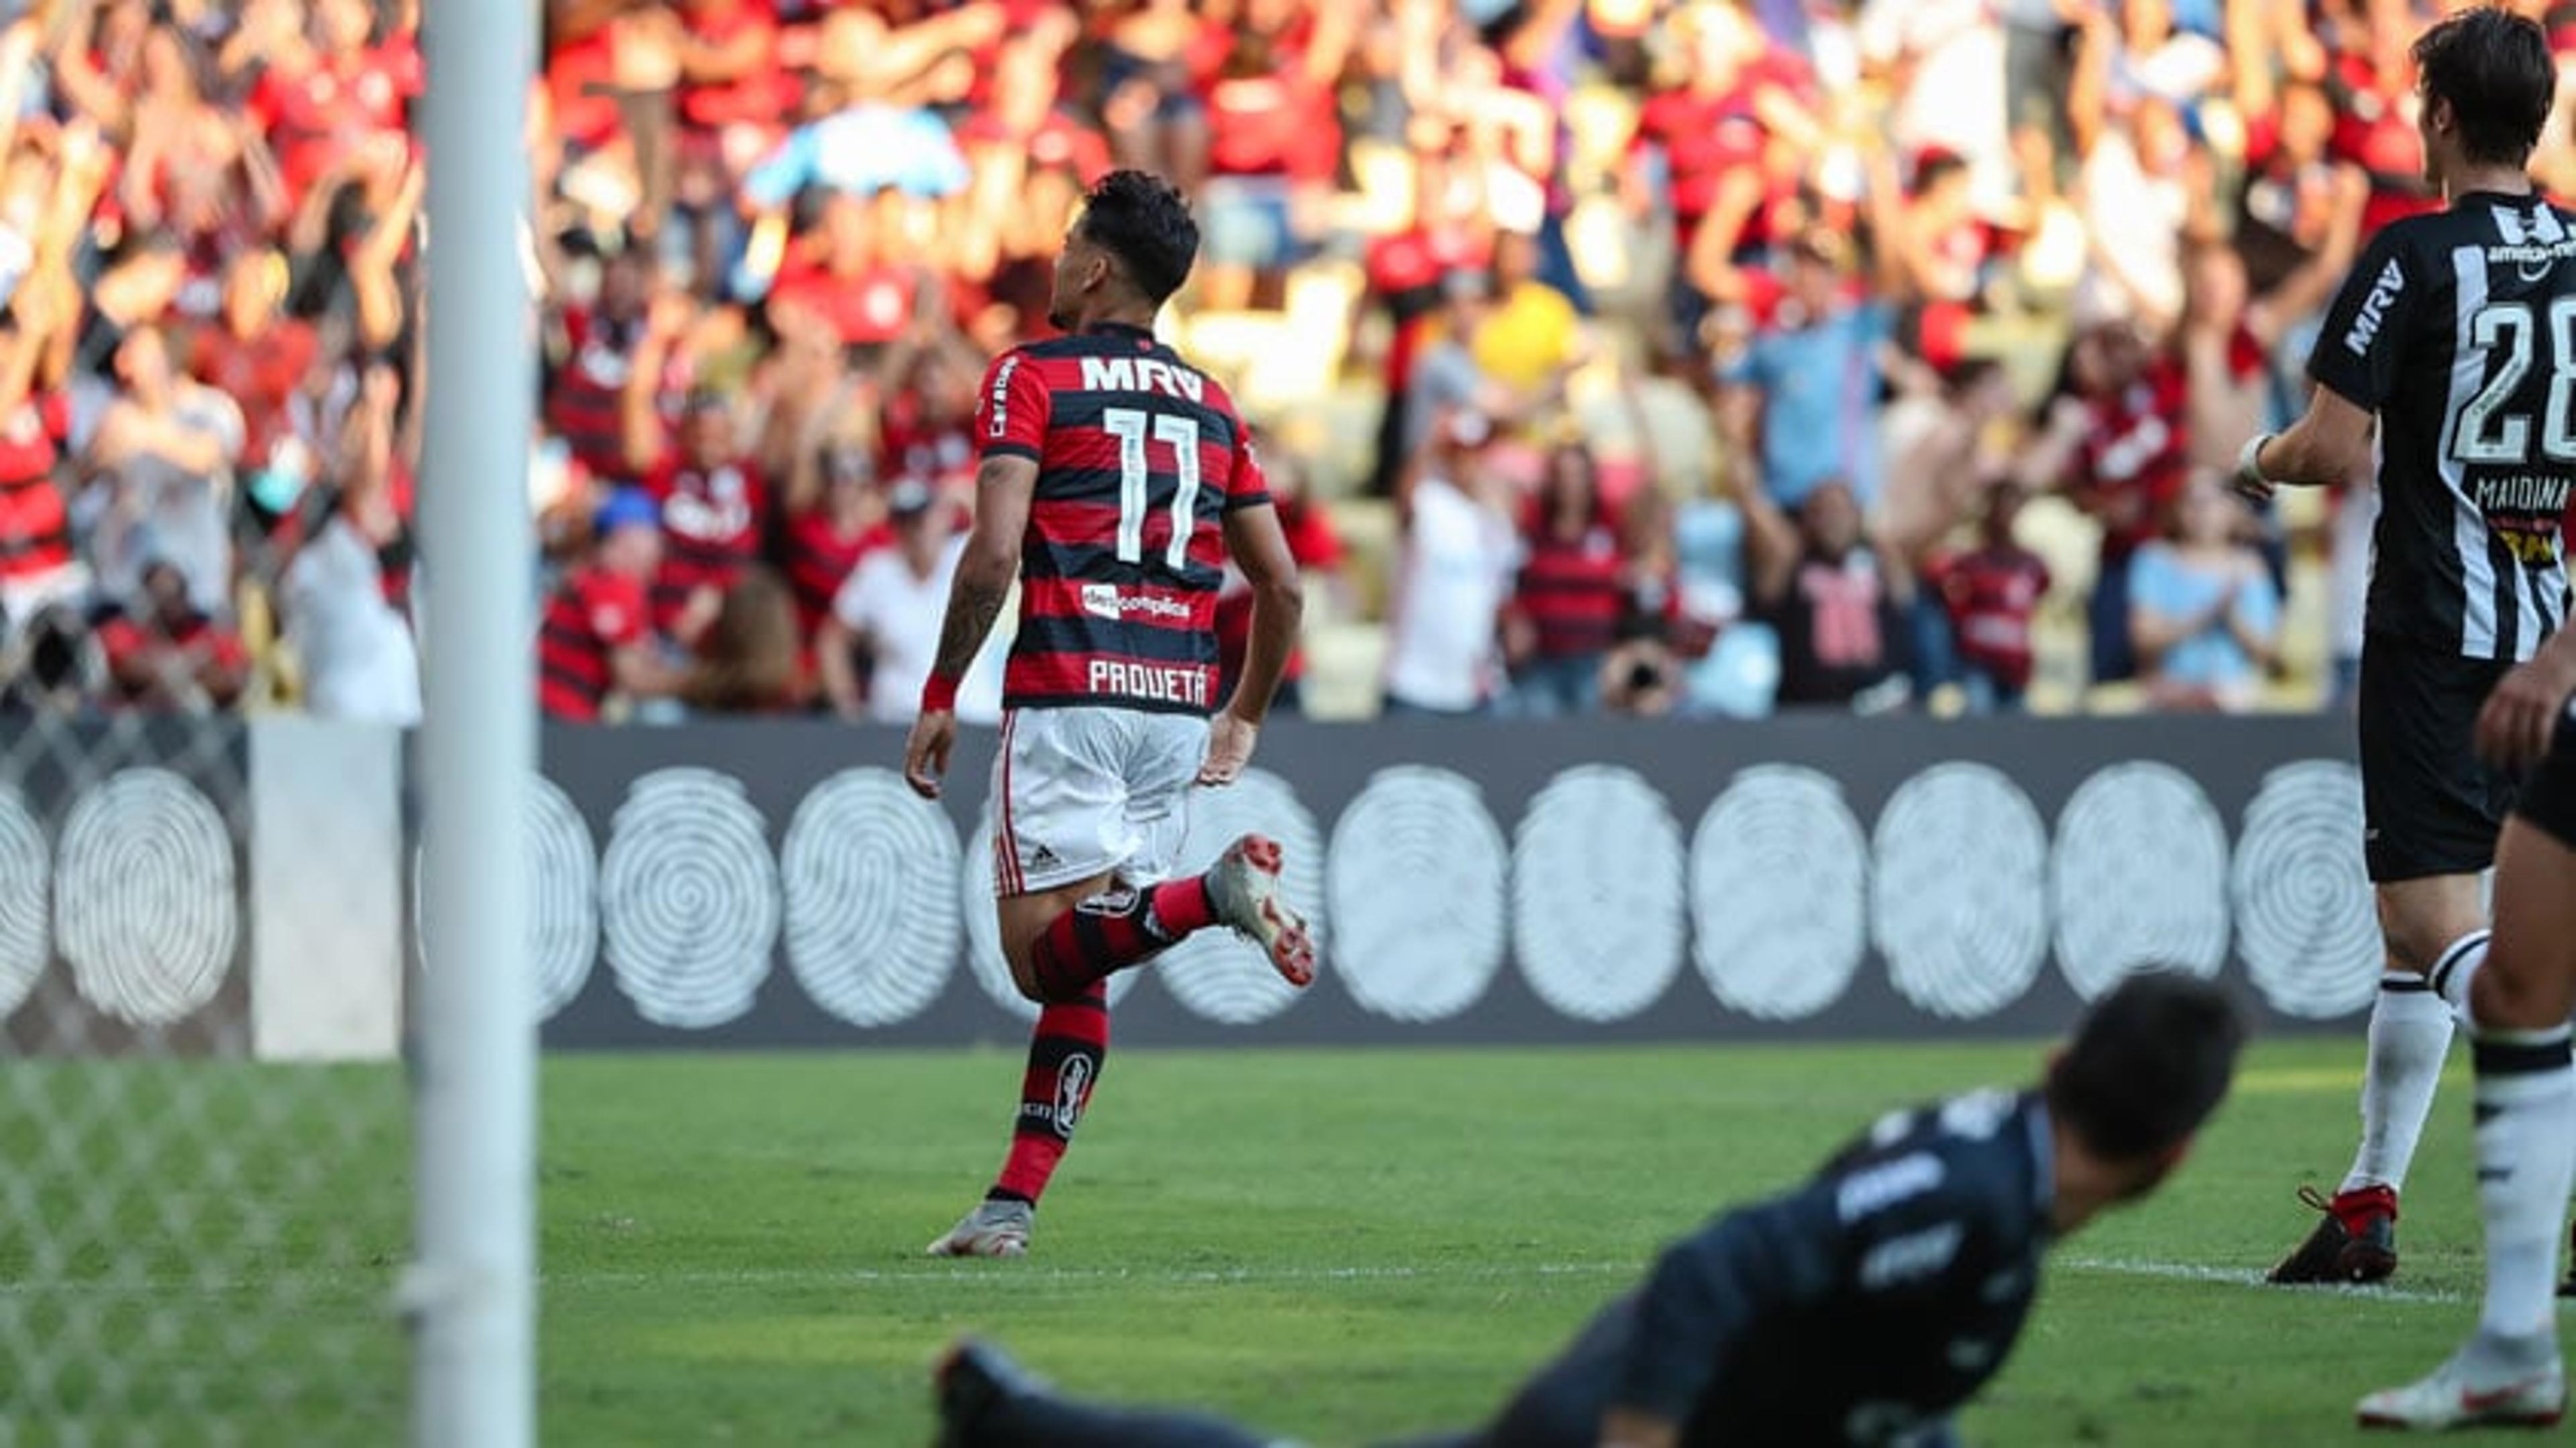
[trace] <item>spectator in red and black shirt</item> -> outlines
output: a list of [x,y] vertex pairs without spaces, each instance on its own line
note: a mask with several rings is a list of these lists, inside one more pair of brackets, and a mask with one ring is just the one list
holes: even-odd
[[777,138],[799,101],[801,85],[781,60],[779,30],[770,0],[684,0],[679,9],[683,35],[678,50],[683,80],[676,97],[683,145],[699,158],[721,161],[733,175]]
[[1619,535],[1603,507],[1593,455],[1578,441],[1554,449],[1538,496],[1516,594],[1505,621],[1506,648],[1513,664],[1512,702],[1516,711],[1532,718],[1592,714],[1600,703],[1602,661],[1616,641],[1627,600],[1627,562]]
[[[1307,495],[1304,465],[1291,455],[1276,453],[1265,456],[1264,469],[1273,503],[1292,558],[1302,575],[1332,577],[1343,565],[1343,545],[1326,510]],[[1231,696],[1250,639],[1254,594],[1249,582],[1231,562],[1217,601],[1215,618],[1220,660],[1220,696]],[[1296,715],[1302,707],[1300,682],[1305,669],[1302,648],[1292,651],[1272,701],[1272,714]]]
[[2133,678],[2137,667],[2126,622],[2129,614],[2128,569],[2137,548],[2161,536],[2189,473],[2188,379],[2179,359],[2154,353],[2130,325],[2115,322],[2101,325],[2078,339],[2068,359],[2072,392],[2052,405],[2049,437],[2036,454],[2042,482],[2058,461],[2073,501],[2101,524],[2100,566],[2089,609],[2093,677],[2096,684]]
[[863,449],[836,445],[825,452],[821,464],[823,491],[819,501],[794,517],[789,526],[786,577],[795,601],[800,635],[809,651],[844,583],[864,556],[894,542],[884,495],[875,485],[877,472]]
[[2370,197],[2364,218],[2364,234],[2373,234],[2392,221],[2441,209],[2442,200],[2423,180],[2423,146],[2416,119],[2422,100],[2401,82],[2392,86],[2366,53],[2347,53],[2334,59],[2324,85],[2336,116],[2329,149],[2334,159],[2361,167],[2370,176]]
[[[86,585],[88,573],[75,559],[66,499],[55,476],[70,419],[65,396],[57,392],[38,396],[22,396],[0,414],[0,608],[20,617],[31,616],[41,604],[66,598]],[[15,341],[15,332],[0,332],[0,337]]]
[[909,475],[937,485],[972,477],[977,453],[973,422],[977,401],[978,367],[938,348],[920,350],[902,371],[888,370],[902,382],[885,400],[880,412],[880,472],[887,477]]
[[[300,200],[307,189],[376,137],[403,139],[410,99],[423,87],[421,59],[409,36],[394,36],[376,45],[377,18],[371,0],[322,0],[314,7],[313,37],[279,35],[247,104],[275,153],[289,201]],[[398,175],[378,178],[388,194]]]
[[1977,548],[1965,552],[1937,555],[1926,561],[1923,584],[1938,595],[1953,627],[1960,675],[1972,712],[2020,712],[2034,670],[2033,618],[2052,581],[2044,560],[2018,543],[2014,527],[2024,498],[2021,488],[2006,480],[1989,488]]
[[675,456],[667,457],[650,477],[646,487],[659,505],[666,550],[652,588],[652,622],[681,645],[692,645],[719,607],[723,593],[759,558],[766,531],[769,499],[758,465],[739,448],[728,402],[718,394],[700,393],[690,399]]
[[1108,139],[1079,113],[1060,104],[1058,57],[1048,47],[1049,37],[1021,33],[999,46],[990,94],[956,126],[957,144],[980,169],[988,160],[1009,164],[1023,174],[1058,167],[1069,167],[1079,186],[1087,186],[1110,168]]
[[1206,231],[1203,288],[1210,309],[1236,310],[1254,299],[1256,281],[1276,282],[1283,268],[1299,258],[1309,240],[1300,223],[1329,192],[1340,163],[1341,132],[1334,92],[1314,76],[1304,46],[1288,31],[1264,29],[1248,19],[1237,25],[1229,50],[1206,90],[1211,139],[1209,180],[1199,193],[1198,210]]
[[115,702],[131,707],[192,712],[230,708],[240,699],[249,674],[249,659],[241,640],[193,606],[187,577],[176,565],[158,561],[144,569],[139,597],[129,611],[103,624],[98,632]]
[[539,703],[546,718],[570,722],[596,722],[611,693],[640,697],[675,693],[684,677],[661,659],[649,620],[647,585],[662,561],[660,512],[651,496],[627,488],[612,495],[595,516],[593,559],[566,577],[544,605],[539,641]]
[[[565,440],[573,456],[596,476],[612,478],[629,476],[628,399],[648,333],[649,266],[641,251],[630,250],[611,257],[602,266],[599,294],[594,307],[567,307],[560,316],[559,353],[548,370],[544,416],[551,432]],[[658,385],[656,379],[645,379],[646,387]]]
[[1650,151],[1661,155],[1680,259],[1668,305],[1682,352],[1693,351],[1701,321],[1711,302],[1741,300],[1734,264],[1741,253],[1786,238],[1775,223],[1803,184],[1799,153],[1781,140],[1811,136],[1813,82],[1802,60],[1765,42],[1752,21],[1727,6],[1695,7],[1693,46],[1684,82],[1650,96],[1638,113],[1626,186],[1630,208],[1643,215],[1652,201],[1642,160]]
[[879,238],[880,225],[875,200],[838,193],[824,203],[819,232],[806,254],[784,265],[771,290],[768,303],[774,318],[783,311],[801,311],[827,320],[844,345],[857,347],[891,343],[916,321],[917,277],[911,268],[891,258]]
[[225,277],[220,324],[197,332],[188,364],[195,379],[234,399],[243,414],[244,434],[240,462],[247,471],[279,463],[279,446],[295,435],[291,402],[312,367],[320,340],[312,323],[282,314],[289,281],[289,265],[283,253],[263,247],[236,257]]

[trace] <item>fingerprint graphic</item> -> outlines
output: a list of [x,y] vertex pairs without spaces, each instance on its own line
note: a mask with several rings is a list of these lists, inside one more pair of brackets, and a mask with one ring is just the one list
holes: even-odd
[[1873,839],[1872,923],[1874,940],[1901,995],[1926,1011],[1954,1019],[1978,1018],[1999,1010],[2025,994],[2042,966],[2048,942],[2046,911],[2047,837],[2037,810],[2011,779],[1984,764],[1952,763],[1931,767],[1900,786],[1879,817]]
[[0,1019],[8,1018],[27,997],[47,965],[49,938],[46,917],[51,870],[50,850],[43,829],[28,811],[16,790],[0,785]]
[[1473,780],[1444,769],[1406,765],[1380,769],[1344,810],[1330,837],[1325,892],[1335,931],[1337,975],[1355,1000],[1371,1013],[1398,1021],[1427,1022],[1456,1016],[1479,1000],[1504,961],[1509,848]]
[[[965,926],[966,959],[970,975],[992,1001],[1013,1016],[1034,1023],[1041,1008],[1022,995],[1014,982],[1001,947],[997,918],[992,804],[988,800],[960,857],[958,901]],[[1108,1001],[1113,1008],[1134,988],[1148,968],[1122,970],[1109,977]]]
[[959,844],[940,807],[917,796],[891,770],[869,768],[844,771],[817,787],[802,800],[785,837],[782,858],[789,968],[815,1003],[839,1020],[863,1028],[909,1020],[936,998],[953,969],[961,938],[960,902],[949,886],[959,870]]
[[1814,770],[1791,766],[1759,766],[1741,772],[1701,819],[1690,850],[1691,900],[1697,967],[1721,1005],[1764,1020],[1790,1020],[1815,1015],[1842,997],[1862,960],[1867,942],[1868,842],[1833,779]]
[[589,977],[599,948],[598,863],[588,826],[570,798],[548,779],[531,774],[523,816],[530,883],[528,902],[531,956],[538,983],[538,1021],[548,1020],[579,995]]
[[[1256,767],[1227,788],[1194,792],[1178,869],[1184,874],[1203,871],[1240,834],[1258,832],[1278,841],[1285,853],[1280,896],[1306,918],[1321,958],[1327,948],[1323,891],[1324,843],[1321,830],[1284,779]],[[1301,994],[1278,976],[1260,949],[1221,927],[1202,932],[1170,948],[1150,966],[1160,984],[1194,1014],[1219,1024],[1250,1024],[1278,1015]]]
[[1615,1021],[1634,1015],[1661,997],[1681,967],[1684,931],[1684,855],[1679,828],[1660,793],[1633,770],[1588,764],[1567,769],[1535,795],[1517,829],[1513,856],[1514,934],[1522,970],[1534,991],[1556,1011],[1580,1021]]
[[74,803],[62,831],[55,902],[57,938],[81,996],[107,1015],[137,1026],[164,1026],[182,1020],[212,999],[232,965],[239,937],[234,842],[221,814],[190,782],[163,769],[135,768],[120,771]]
[[2205,978],[2216,976],[2226,957],[2230,928],[2227,894],[2228,843],[2223,821],[2196,782],[2173,767],[2153,761],[2108,765],[2078,787],[2061,814],[2051,861],[2056,950],[2061,971],[2078,996],[2089,1001],[2104,995],[2129,973],[2148,968],[2177,969]]
[[666,1026],[702,1030],[733,1020],[746,1012],[768,971],[780,921],[779,882],[763,819],[738,780],[716,771],[675,766],[635,779],[614,817],[600,884],[607,960],[620,987],[647,1021]]
[[[537,980],[537,1021],[549,1020],[583,991],[599,951],[598,864],[588,825],[568,796],[547,777],[530,773],[522,816],[528,877],[529,946],[531,967]],[[412,903],[416,946],[424,973],[432,967],[425,884],[426,837],[413,854]]]
[[2271,770],[2246,811],[2232,869],[2232,894],[2240,950],[2253,982],[2273,1007],[2288,1016],[2317,1019],[2338,1017],[2368,1007],[2375,993],[2383,951],[2362,851],[2363,810],[2359,774],[2351,765],[2334,761],[2304,761]]

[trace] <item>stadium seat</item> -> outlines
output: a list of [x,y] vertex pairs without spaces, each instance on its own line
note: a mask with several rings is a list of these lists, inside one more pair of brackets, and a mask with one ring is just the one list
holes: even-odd
[[1401,539],[1399,521],[1393,504],[1385,500],[1344,497],[1328,503],[1328,514],[1345,550],[1342,573],[1349,590],[1351,608],[1361,620],[1384,620],[1388,598],[1388,585],[1397,563]]
[[1305,642],[1306,673],[1302,685],[1305,715],[1316,720],[1348,721],[1372,718],[1380,711],[1380,679],[1387,650],[1385,627],[1370,623],[1346,623],[1308,630]]

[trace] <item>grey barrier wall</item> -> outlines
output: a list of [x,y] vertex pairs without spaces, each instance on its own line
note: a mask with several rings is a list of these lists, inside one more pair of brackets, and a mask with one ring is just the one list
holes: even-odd
[[[2055,721],[1789,720],[1719,726],[1625,722],[1274,726],[1241,785],[1195,795],[1184,863],[1194,869],[1247,828],[1273,833],[1290,849],[1286,894],[1319,924],[1324,970],[1307,992],[1290,992],[1240,941],[1203,935],[1113,982],[1124,1043],[1426,1043],[1948,1037],[2052,1032],[2126,970],[2153,961],[2228,979],[2278,1027],[2347,1019],[2369,1004],[2379,968],[2347,719],[2303,718]],[[947,798],[931,806],[904,791],[893,731],[760,723],[548,732],[541,795],[533,804],[546,1042],[559,1048],[928,1045],[1018,1039],[1035,1011],[1010,988],[992,936],[987,733],[963,741]]]
[[[1196,869],[1238,832],[1260,828],[1289,846],[1288,896],[1319,924],[1324,971],[1307,992],[1288,991],[1240,941],[1203,935],[1113,982],[1124,1043],[1425,1043],[1951,1037],[2052,1032],[2125,970],[2153,961],[2225,978],[2277,1028],[2347,1020],[2369,1004],[2379,959],[2344,718],[2050,721],[1795,720],[1717,726],[1644,723],[1275,725],[1243,784],[1196,795],[1184,864]],[[549,729],[530,807],[537,968],[546,1043],[561,1048],[929,1045],[1018,1040],[1035,1011],[1010,988],[993,937],[987,789],[991,734],[969,734],[942,803],[915,800],[897,778],[901,737],[889,730],[768,722],[661,729]],[[237,725],[20,726],[0,738],[0,1051],[113,1052],[146,1035],[158,1048],[291,1059],[382,1058],[398,1050],[418,843],[400,739],[390,731],[281,718]]]

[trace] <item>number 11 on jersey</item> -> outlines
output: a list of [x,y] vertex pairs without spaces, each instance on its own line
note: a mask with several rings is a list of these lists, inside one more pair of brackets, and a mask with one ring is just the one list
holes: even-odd
[[1144,562],[1144,524],[1151,507],[1148,438],[1171,446],[1175,455],[1176,488],[1171,503],[1171,535],[1164,553],[1164,564],[1175,573],[1184,570],[1195,519],[1195,500],[1200,487],[1199,427],[1195,419],[1165,413],[1153,414],[1130,408],[1105,408],[1101,427],[1120,441],[1120,514],[1116,540],[1116,557],[1121,563],[1136,564]]

